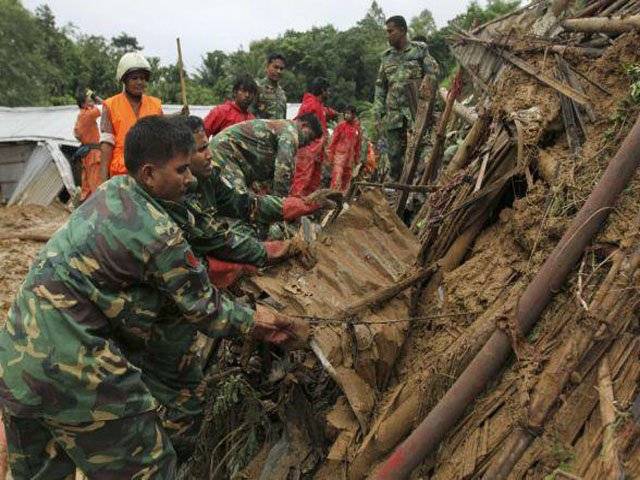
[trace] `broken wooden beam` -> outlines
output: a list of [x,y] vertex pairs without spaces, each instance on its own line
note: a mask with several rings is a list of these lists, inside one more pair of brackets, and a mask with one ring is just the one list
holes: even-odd
[[434,182],[438,174],[444,149],[444,145],[446,137],[446,132],[453,109],[453,105],[461,91],[462,87],[462,69],[458,69],[447,98],[447,102],[436,132],[434,144],[432,148],[430,156],[425,165],[425,168],[419,184],[426,185]]
[[575,15],[574,18],[589,17],[594,13],[603,8],[604,8],[613,2],[613,0],[598,0],[582,10]]
[[0,234],[0,240],[15,240],[28,241],[43,242],[47,243],[53,234],[29,233],[17,233],[10,233]]
[[[437,97],[437,83],[435,79],[425,75],[420,86],[419,93],[419,100],[414,127],[405,152],[405,163],[400,180],[400,184],[412,184],[420,160],[419,147],[425,134],[430,131],[433,124],[433,114]],[[402,218],[405,210],[409,192],[404,190],[397,201],[396,208],[396,214]]]
[[[466,122],[471,125],[478,119],[478,115],[474,109],[461,104],[457,101],[455,101],[453,106],[454,112],[457,116]],[[439,93],[442,99],[445,101],[447,100],[448,92],[446,88],[443,87],[439,89]]]
[[562,28],[569,31],[588,33],[605,33],[620,34],[631,31],[640,30],[640,14],[626,17],[601,17],[579,18],[567,19],[561,23]]
[[487,110],[482,109],[462,143],[458,148],[455,154],[449,163],[446,171],[447,175],[452,175],[461,169],[467,166],[471,158],[471,154],[475,151],[480,143],[488,133],[491,120],[491,116]]

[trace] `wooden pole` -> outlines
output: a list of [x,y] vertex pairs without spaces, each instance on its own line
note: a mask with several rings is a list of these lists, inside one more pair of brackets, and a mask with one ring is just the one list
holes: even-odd
[[[419,146],[425,133],[430,131],[433,121],[433,112],[437,97],[437,84],[435,79],[425,76],[422,81],[419,92],[419,103],[412,136],[409,140],[405,153],[405,165],[399,183],[404,184],[412,184],[419,162]],[[404,213],[409,192],[405,190],[401,193],[396,205],[396,213],[401,219]]]
[[185,107],[187,115],[189,113],[186,92],[186,86],[185,82],[183,60],[181,46],[180,37],[176,38],[178,57],[178,65],[180,80],[181,95],[183,107]]
[[579,18],[569,19],[562,22],[561,25],[565,30],[588,33],[615,33],[619,34],[640,29],[640,15],[625,17],[601,17]]
[[473,124],[471,128],[449,164],[446,171],[447,175],[453,175],[459,170],[467,166],[472,154],[477,148],[479,144],[485,137],[488,133],[490,124],[492,119],[488,111],[482,108],[477,119]]
[[444,148],[446,132],[453,109],[454,104],[457,97],[460,93],[462,88],[462,71],[460,68],[449,91],[446,105],[436,132],[434,144],[429,158],[425,166],[424,172],[419,184],[425,185],[434,182],[438,172]]

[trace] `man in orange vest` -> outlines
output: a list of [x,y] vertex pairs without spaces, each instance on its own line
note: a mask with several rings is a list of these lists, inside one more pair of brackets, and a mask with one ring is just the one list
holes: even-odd
[[147,60],[139,52],[130,52],[123,55],[118,64],[116,79],[124,85],[122,92],[107,99],[103,102],[101,121],[101,174],[103,181],[113,176],[126,174],[127,170],[124,161],[124,145],[127,132],[140,118],[153,115],[163,115],[160,99],[143,94],[150,77],[151,67]]
[[80,110],[74,128],[74,135],[81,145],[74,157],[82,162],[81,191],[80,201],[83,201],[96,190],[102,182],[100,170],[101,156],[99,140],[100,135],[96,121],[101,115],[100,111],[95,104],[103,101],[90,90],[79,94],[76,99]]

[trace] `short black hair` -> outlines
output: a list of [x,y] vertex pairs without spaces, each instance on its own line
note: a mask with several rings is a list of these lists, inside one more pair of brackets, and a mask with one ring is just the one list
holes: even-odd
[[83,89],[79,89],[76,93],[75,99],[78,107],[82,108],[86,101],[86,96],[87,98],[86,91]]
[[286,64],[286,60],[284,56],[281,53],[275,52],[268,54],[267,59],[267,65],[271,64],[272,62],[276,60],[280,60]]
[[298,120],[306,123],[309,127],[314,135],[313,139],[319,138],[323,135],[323,131],[322,126],[318,118],[315,114],[310,112],[295,118]]
[[403,30],[404,32],[408,32],[408,28],[407,23],[404,17],[399,15],[397,15],[389,18],[385,21],[385,25],[387,25],[391,23]]
[[195,149],[195,144],[192,133],[186,123],[185,118],[175,117],[166,118],[158,115],[144,117],[137,121],[127,134],[125,140],[124,162],[127,169],[131,174],[136,174],[144,164],[149,163],[161,166],[178,154],[191,155]]
[[[200,117],[193,115],[188,116],[183,118],[186,125],[194,134],[201,130],[204,130],[204,125],[203,121]],[[182,117],[177,117],[180,118]]]
[[344,112],[349,112],[353,114],[354,116],[357,115],[357,110],[355,106],[353,105],[347,105],[344,110]]
[[314,95],[320,95],[326,91],[329,87],[329,83],[327,79],[323,77],[315,77],[309,84],[307,88],[308,92]]
[[240,89],[244,90],[254,95],[258,94],[257,93],[257,85],[254,79],[248,75],[239,75],[235,80],[232,89],[232,93],[236,93]]

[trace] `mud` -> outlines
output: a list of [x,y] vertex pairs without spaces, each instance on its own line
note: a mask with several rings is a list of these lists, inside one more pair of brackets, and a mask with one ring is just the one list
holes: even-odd
[[42,241],[22,240],[16,237],[23,235],[49,236],[67,220],[68,212],[63,205],[56,205],[48,207],[31,205],[21,206],[0,207],[0,324],[4,324],[6,316],[14,297],[22,282],[35,256],[43,245]]

